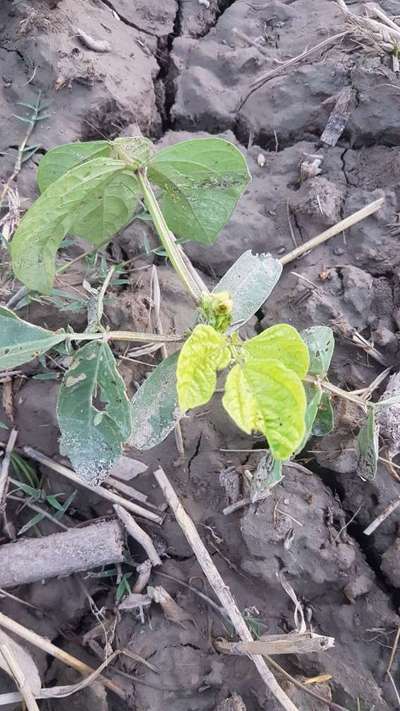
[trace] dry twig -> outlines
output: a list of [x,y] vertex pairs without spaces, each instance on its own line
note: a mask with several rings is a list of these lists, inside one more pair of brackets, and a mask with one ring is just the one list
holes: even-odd
[[[215,593],[225,608],[238,635],[244,642],[252,642],[253,638],[237,605],[229,589],[224,582],[213,561],[202,541],[191,519],[184,509],[166,475],[160,467],[154,475],[163,493],[195,555],[202,569]],[[295,705],[279,685],[261,655],[249,654],[249,658],[253,661],[266,686],[281,704],[286,711],[299,711]]]
[[[32,631],[0,612],[0,627],[4,628],[36,647],[48,654],[56,658],[67,666],[72,668],[84,675],[91,674],[96,671],[91,667],[77,658],[53,644],[45,638]],[[121,687],[111,680],[99,675],[99,679],[103,685],[118,695],[120,698],[125,699],[125,693]]]
[[162,517],[143,508],[106,489],[102,486],[93,486],[88,484],[79,477],[71,470],[65,466],[54,461],[34,448],[28,447],[24,447],[24,452],[27,456],[69,479],[77,485],[85,488],[105,499],[121,506],[127,510],[140,516],[160,524],[162,523]]
[[118,517],[130,536],[140,544],[146,552],[153,566],[161,565],[162,563],[159,555],[156,550],[150,537],[146,532],[141,529],[134,519],[122,506],[115,504],[114,509]]
[[9,464],[10,466],[11,455],[15,445],[18,435],[18,431],[15,429],[13,429],[10,434],[3,459],[0,472],[0,513],[4,513],[6,504],[6,497],[8,486]]

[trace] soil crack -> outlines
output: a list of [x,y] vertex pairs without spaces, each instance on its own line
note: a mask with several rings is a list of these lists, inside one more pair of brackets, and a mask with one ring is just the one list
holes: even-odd
[[133,28],[140,32],[141,32],[149,36],[157,38],[159,36],[155,33],[150,31],[143,28],[129,20],[118,12],[115,8],[113,4],[110,0],[101,0],[101,2],[115,13],[122,22],[128,26]]

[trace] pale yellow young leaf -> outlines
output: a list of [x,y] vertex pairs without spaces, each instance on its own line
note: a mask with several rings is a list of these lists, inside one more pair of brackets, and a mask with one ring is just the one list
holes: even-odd
[[183,346],[179,355],[177,367],[177,388],[179,408],[183,412],[206,403],[211,399],[216,387],[216,374],[218,370],[227,366],[230,360],[230,351],[228,347],[226,337],[210,326],[202,324],[196,327]]

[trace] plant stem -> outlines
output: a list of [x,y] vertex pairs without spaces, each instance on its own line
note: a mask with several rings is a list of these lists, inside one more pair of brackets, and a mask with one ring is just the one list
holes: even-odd
[[147,209],[152,218],[156,230],[159,236],[161,242],[175,270],[196,303],[200,301],[202,294],[199,284],[198,284],[185,261],[172,233],[169,229],[165,219],[146,174],[146,170],[142,168],[138,170],[136,174],[144,195],[144,202]]
[[324,380],[322,381],[315,377],[311,376],[306,376],[305,381],[306,382],[319,386],[323,389],[343,399],[346,399],[354,403],[366,412],[368,404],[360,397],[344,390]]
[[171,342],[179,342],[185,339],[183,336],[167,336],[158,334],[124,331],[108,331],[110,332],[98,333],[92,333],[88,332],[82,333],[76,333],[66,334],[66,340],[78,341],[103,340],[107,342],[111,340],[116,340],[138,342],[158,343]]

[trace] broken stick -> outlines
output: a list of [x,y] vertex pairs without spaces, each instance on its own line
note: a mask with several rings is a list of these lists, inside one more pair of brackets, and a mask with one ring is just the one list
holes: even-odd
[[34,448],[26,446],[22,449],[28,457],[40,463],[67,478],[77,485],[83,487],[105,499],[115,504],[119,504],[131,512],[155,522],[161,524],[163,519],[158,515],[145,509],[142,507],[106,489],[102,486],[93,486],[87,483],[81,478],[77,476],[74,472],[65,466],[59,463],[54,461]]
[[15,543],[8,543],[0,546],[0,588],[7,588],[55,577],[69,575],[73,573],[98,567],[112,563],[121,563],[124,559],[124,541],[123,530],[119,522],[114,520],[109,522],[104,521],[39,538],[24,538]]
[[311,632],[304,633],[294,633],[274,635],[263,635],[257,640],[250,642],[230,642],[222,638],[215,640],[215,646],[218,651],[226,654],[243,655],[247,655],[250,653],[265,655],[305,654],[324,651],[334,646],[334,638],[316,634]]
[[126,529],[128,534],[141,545],[146,552],[153,566],[161,565],[162,562],[149,535],[137,524],[132,515],[131,515],[121,506],[115,503],[114,508],[115,512],[121,522]]
[[[6,629],[41,650],[62,662],[67,666],[72,668],[84,675],[89,675],[97,671],[84,662],[58,647],[45,638],[41,636],[0,612],[0,627]],[[97,678],[103,685],[117,694],[120,698],[125,699],[126,695],[123,689],[117,684],[110,679],[106,678],[100,674]]]
[[[212,588],[224,607],[239,637],[245,642],[252,642],[253,638],[229,589],[224,582],[211,557],[204,545],[193,522],[184,509],[177,496],[164,471],[160,468],[153,474],[162,491],[197,559]],[[295,705],[281,688],[261,655],[257,654],[248,654],[249,658],[253,661],[260,675],[268,688],[286,711],[299,711]]]

